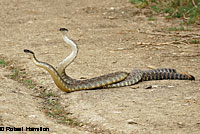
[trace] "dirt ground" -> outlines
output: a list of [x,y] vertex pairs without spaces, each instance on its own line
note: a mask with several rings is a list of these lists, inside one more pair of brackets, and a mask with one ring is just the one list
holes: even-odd
[[[51,1],[47,0],[0,0],[0,13],[1,17],[0,26],[1,43],[0,57],[12,63],[26,73],[26,79],[30,79],[49,90],[57,93],[61,104],[65,110],[71,113],[70,118],[83,124],[80,126],[74,126],[57,123],[56,120],[49,117],[41,110],[43,99],[36,96],[34,91],[38,88],[29,89],[23,84],[11,79],[6,76],[12,73],[9,67],[0,66],[0,126],[9,127],[46,127],[50,128],[50,133],[59,134],[63,133],[70,134],[91,134],[95,133],[104,134],[131,134],[135,133],[140,134],[198,134],[200,131],[200,68],[200,44],[189,42],[189,39],[200,40],[200,25],[191,25],[186,27],[191,30],[179,31],[169,31],[168,29],[172,27],[179,27],[181,20],[174,19],[170,20],[165,19],[164,15],[156,15],[146,9],[137,9],[127,0],[105,0],[100,2],[97,0],[84,0],[80,1],[66,0]],[[142,82],[136,85],[130,87],[126,87],[109,89],[80,91],[71,93],[65,93],[58,89],[47,72],[40,68],[36,67],[22,49],[29,49],[35,52],[39,60],[44,61],[55,66],[65,57],[70,53],[71,49],[62,39],[59,29],[61,27],[65,27],[69,29],[68,36],[78,44],[79,48],[79,53],[76,60],[67,68],[66,72],[74,78],[89,78],[117,71],[130,71],[134,68],[145,69],[167,67],[174,68],[181,72],[186,72],[192,74],[196,77],[196,81],[186,81],[170,80]],[[147,19],[153,15],[154,20],[150,21]],[[146,89],[151,86],[152,88]]]

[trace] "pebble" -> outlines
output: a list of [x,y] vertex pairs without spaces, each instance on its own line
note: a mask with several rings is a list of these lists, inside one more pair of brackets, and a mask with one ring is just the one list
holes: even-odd
[[126,121],[128,122],[126,123],[131,124],[139,124],[131,119],[130,119]]
[[32,118],[36,118],[38,116],[34,115],[29,115],[28,117]]
[[153,86],[152,85],[148,85],[148,86],[143,87],[146,89],[152,89]]

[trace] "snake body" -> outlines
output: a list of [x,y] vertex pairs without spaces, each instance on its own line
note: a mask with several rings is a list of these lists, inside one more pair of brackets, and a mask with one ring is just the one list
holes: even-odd
[[74,59],[75,59],[78,52],[78,48],[76,44],[65,35],[64,32],[68,30],[64,28],[59,29],[63,34],[63,38],[65,42],[71,45],[72,49],[72,53],[62,61],[60,63],[56,70],[53,66],[47,63],[39,61],[36,57],[33,51],[25,49],[24,50],[25,53],[30,54],[34,64],[48,71],[58,88],[59,88],[63,91],[67,92],[71,92],[81,90],[83,90],[101,88],[119,87],[128,86],[135,84],[141,81],[152,80],[172,79],[187,80],[192,80],[196,79],[191,75],[187,74],[178,74],[175,69],[167,68],[156,69],[141,71],[143,70],[135,69],[130,73],[126,72],[116,72],[89,79],[81,80],[74,79],[67,75],[65,71],[66,67],[70,65]]
[[90,89],[98,88],[121,81],[127,77],[128,75],[128,73],[124,72],[118,72],[112,73],[105,75],[85,80],[78,80],[74,81],[74,80],[70,82],[65,82],[63,79],[52,65],[48,64],[49,63],[42,62],[36,59],[34,52],[30,51],[31,50],[24,49],[24,52],[27,53],[31,54],[31,57],[34,63],[35,64],[39,67],[43,68],[48,71],[54,81],[57,86],[57,87],[66,92],[70,92],[74,91]]
[[111,84],[104,87],[104,88],[111,87],[120,87],[133,85],[137,83],[142,81],[157,80],[171,79],[172,80],[195,80],[194,76],[187,74],[181,74],[177,73],[175,69],[169,68],[161,68],[159,69],[147,70],[143,71],[138,69],[133,70],[126,79],[117,83]]

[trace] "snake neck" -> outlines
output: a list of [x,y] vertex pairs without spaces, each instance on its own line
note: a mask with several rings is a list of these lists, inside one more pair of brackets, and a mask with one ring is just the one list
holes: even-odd
[[70,62],[71,64],[72,62],[76,57],[78,53],[78,49],[77,45],[64,34],[63,33],[63,38],[65,42],[71,46],[72,50],[72,51],[69,56],[67,56],[64,60],[60,62],[58,67],[57,70],[58,74],[60,74],[60,76],[68,65],[69,67]]
[[63,91],[67,92],[71,92],[70,85],[69,85],[63,81],[63,80],[58,73],[54,67],[47,63],[39,61],[36,59],[35,55],[33,55],[32,58],[33,61],[36,66],[43,68],[48,71],[51,76],[53,80],[57,86],[59,88]]

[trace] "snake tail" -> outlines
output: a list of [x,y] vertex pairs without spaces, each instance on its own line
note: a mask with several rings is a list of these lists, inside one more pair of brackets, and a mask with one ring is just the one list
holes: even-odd
[[195,80],[195,77],[189,74],[185,75],[187,74],[182,74],[171,72],[144,72],[142,79],[142,81],[155,80],[162,80],[166,79],[177,80]]

